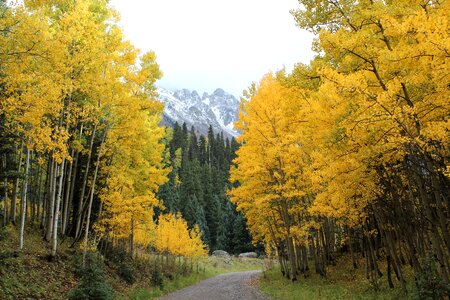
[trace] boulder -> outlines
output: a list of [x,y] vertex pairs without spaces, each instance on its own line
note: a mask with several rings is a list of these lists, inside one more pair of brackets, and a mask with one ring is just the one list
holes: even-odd
[[212,252],[212,256],[221,257],[229,258],[230,256],[231,255],[227,252],[223,250],[216,250]]
[[258,256],[259,255],[255,252],[245,252],[247,253],[243,253],[239,254],[239,257],[252,258],[257,258]]

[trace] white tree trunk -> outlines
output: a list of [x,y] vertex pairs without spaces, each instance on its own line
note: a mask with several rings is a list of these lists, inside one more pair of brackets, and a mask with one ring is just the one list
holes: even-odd
[[47,221],[45,241],[51,242],[53,227],[54,216],[55,212],[54,209],[55,205],[56,189],[56,180],[57,168],[55,160],[52,157],[52,165],[50,175],[50,183],[49,198],[47,210],[47,216],[46,223]]
[[[12,195],[11,206],[11,220],[14,225],[16,225],[17,206],[16,201],[17,194],[19,185],[19,177],[17,176],[14,181],[14,186]],[[17,171],[19,175],[22,163],[23,149],[22,150],[23,144],[23,140],[19,149],[19,151],[18,167]]]
[[84,240],[83,261],[83,267],[85,263],[86,252],[87,252],[88,239],[90,223],[92,206],[95,189],[95,186],[98,172],[101,155],[102,150],[103,146],[107,133],[107,129],[105,129],[105,132],[102,139],[98,153],[98,155],[95,170],[91,188],[90,193],[89,203],[88,210],[86,226]]
[[62,234],[65,234],[66,230],[69,208],[69,199],[72,183],[72,177],[73,163],[74,151],[72,148],[71,155],[72,159],[67,176],[67,182],[65,188],[65,198],[63,207],[62,220],[62,228],[61,230]]
[[[6,226],[8,222],[8,181],[7,176],[5,176],[4,181],[4,222],[4,226]],[[3,169],[6,173],[7,160],[7,156],[5,153],[3,157],[4,158],[3,163]]]
[[94,125],[94,126],[91,138],[89,152],[87,161],[86,166],[86,170],[84,176],[82,188],[80,195],[79,204],[78,209],[76,226],[75,237],[77,239],[80,237],[81,233],[82,221],[83,217],[84,195],[88,179],[88,175],[90,166],[90,162],[92,155],[93,146],[97,125]]
[[59,167],[60,171],[60,176],[59,180],[58,193],[56,203],[55,214],[54,218],[52,244],[52,250],[51,255],[53,258],[56,254],[57,247],[58,233],[58,225],[60,210],[60,206],[62,194],[63,179],[65,164],[65,159],[64,157],[61,166]]
[[26,162],[25,167],[25,175],[23,185],[22,195],[23,195],[21,203],[21,219],[20,232],[19,249],[21,250],[23,249],[24,241],[24,229],[25,225],[26,213],[27,207],[26,209],[27,199],[28,179],[29,165],[29,161],[30,151],[27,146]]

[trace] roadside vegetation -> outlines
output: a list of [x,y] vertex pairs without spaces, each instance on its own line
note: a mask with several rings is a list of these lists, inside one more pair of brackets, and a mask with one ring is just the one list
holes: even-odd
[[48,246],[42,239],[37,229],[29,227],[26,232],[29,241],[21,252],[7,250],[15,249],[19,242],[17,231],[13,226],[0,229],[0,300],[10,300],[31,298],[38,299],[61,299],[67,296],[71,299],[80,299],[80,295],[91,295],[83,299],[152,299],[184,287],[195,284],[200,281],[223,273],[263,269],[265,260],[259,259],[230,257],[226,258],[210,256],[192,262],[192,270],[190,265],[191,261],[186,259],[186,263],[182,260],[169,256],[169,265],[166,265],[166,258],[154,253],[150,255],[140,255],[132,259],[123,251],[116,249],[106,256],[102,256],[98,253],[88,253],[83,267],[81,253],[70,247],[73,241],[69,239],[64,240],[59,246],[60,251],[57,257],[50,261]]
[[[330,268],[329,276],[325,278],[312,272],[308,277],[302,277],[296,282],[287,281],[282,275],[278,266],[265,270],[259,284],[261,290],[273,300],[294,300],[299,299],[348,300],[357,300],[384,299],[388,300],[401,299],[414,299],[413,293],[406,294],[400,289],[391,289],[385,284],[380,283],[380,288],[376,293],[366,277],[362,269],[353,270],[351,259],[347,257],[343,257],[338,262],[336,266]],[[410,276],[413,273],[409,272]]]
[[367,283],[382,296],[384,288],[404,290],[404,295],[417,292],[418,299],[448,299],[450,287],[450,122],[449,47],[450,1],[322,1],[300,0],[298,9],[291,12],[298,26],[316,34],[314,59],[309,64],[299,64],[290,72],[283,70],[266,76],[250,87],[242,102],[237,128],[242,132],[237,141],[241,143],[234,162],[237,166],[230,173],[235,186],[229,193],[238,210],[244,213],[252,236],[265,244],[268,252],[276,254],[280,263],[280,272],[287,280],[301,282],[313,272],[325,279],[346,282],[339,260],[348,256],[355,273],[362,272]]

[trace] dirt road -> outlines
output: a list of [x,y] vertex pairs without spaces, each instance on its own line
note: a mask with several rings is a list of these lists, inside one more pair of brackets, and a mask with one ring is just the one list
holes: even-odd
[[254,283],[261,274],[261,271],[248,271],[246,272],[240,272],[223,274],[203,281],[196,285],[185,288],[160,298],[162,300],[268,300],[257,288]]

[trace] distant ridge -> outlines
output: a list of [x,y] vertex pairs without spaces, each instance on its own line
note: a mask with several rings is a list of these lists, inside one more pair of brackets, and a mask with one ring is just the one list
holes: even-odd
[[157,91],[159,95],[158,100],[165,104],[163,119],[163,124],[169,126],[173,126],[177,121],[180,125],[186,123],[189,129],[193,125],[199,134],[207,135],[209,126],[211,125],[215,133],[223,132],[224,136],[229,138],[236,137],[239,133],[234,128],[233,123],[237,120],[238,114],[239,99],[219,88],[210,95],[204,92],[201,98],[197,91],[191,91],[187,89],[176,90],[174,91],[158,87]]

